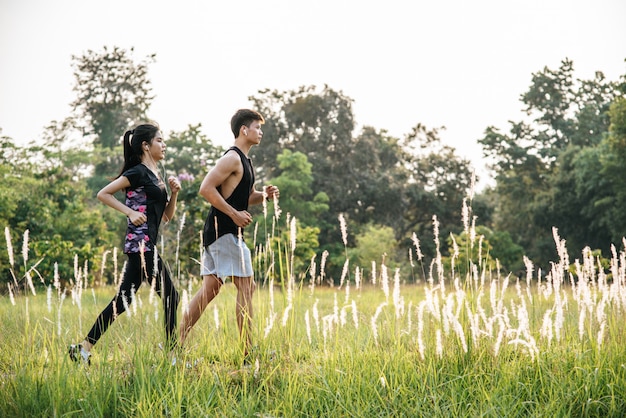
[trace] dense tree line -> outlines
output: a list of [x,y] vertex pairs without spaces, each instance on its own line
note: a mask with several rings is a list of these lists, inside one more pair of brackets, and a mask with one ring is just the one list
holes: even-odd
[[[470,259],[521,274],[523,254],[545,268],[557,257],[551,229],[556,226],[574,257],[586,246],[609,256],[612,244],[621,245],[626,218],[620,209],[626,199],[623,172],[626,150],[626,82],[607,81],[599,71],[592,80],[575,80],[573,63],[565,59],[556,71],[546,68],[532,75],[530,89],[521,96],[528,119],[512,123],[508,133],[489,126],[479,140],[495,174],[496,186],[479,192],[474,189],[475,179],[470,162],[440,140],[440,129],[418,124],[400,139],[370,125],[356,130],[351,98],[328,86],[306,86],[287,91],[261,90],[249,99],[266,118],[262,145],[251,150],[259,184],[275,183],[281,190],[280,207],[284,218],[297,219],[297,243],[295,272],[304,277],[310,260],[328,251],[327,276],[333,281],[339,278],[346,256],[367,275],[372,261],[408,271],[409,250],[416,258],[414,238],[418,238],[425,268],[438,253],[448,260],[457,247],[463,248],[456,263],[462,274]],[[126,222],[95,200],[96,191],[119,172],[121,161],[120,135],[131,125],[147,120],[153,96],[147,70],[155,55],[136,63],[129,50],[107,48],[73,57],[76,96],[73,113],[63,121],[53,121],[38,142],[18,148],[10,138],[0,137],[0,172],[5,180],[0,185],[0,223],[13,250],[0,251],[3,279],[15,283],[29,271],[49,278],[56,274],[63,280],[73,281],[82,273],[92,280],[112,283],[115,271],[104,267],[119,243]],[[201,125],[190,124],[183,132],[166,132],[168,153],[163,166],[164,175],[177,175],[183,181],[178,218],[163,230],[165,244],[180,254],[171,270],[178,276],[196,275],[202,225],[209,206],[197,194],[201,179],[224,151],[203,134]],[[260,209],[255,216],[261,228],[246,233],[266,236],[269,219]],[[338,216],[347,221],[348,241],[345,249]],[[22,234],[29,230],[27,262],[23,261]],[[473,231],[481,237],[481,255],[471,241]],[[287,224],[278,228],[277,235],[289,241]]]

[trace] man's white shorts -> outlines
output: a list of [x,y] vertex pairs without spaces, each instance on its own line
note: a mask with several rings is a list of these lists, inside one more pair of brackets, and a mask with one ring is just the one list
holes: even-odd
[[220,237],[208,247],[205,247],[202,255],[201,272],[201,276],[210,275],[216,275],[223,283],[226,278],[233,277],[251,277],[253,274],[250,251],[243,240],[240,240],[232,234],[227,234]]

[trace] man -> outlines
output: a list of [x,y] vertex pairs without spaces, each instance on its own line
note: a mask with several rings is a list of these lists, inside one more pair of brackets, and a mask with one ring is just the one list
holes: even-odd
[[[247,360],[251,345],[252,296],[255,289],[250,252],[243,240],[243,228],[251,224],[253,218],[247,210],[248,206],[263,203],[264,193],[254,190],[255,175],[248,153],[251,147],[260,143],[263,133],[261,127],[264,122],[263,116],[254,110],[242,109],[236,112],[231,120],[231,129],[235,138],[234,144],[217,162],[202,181],[199,193],[212,205],[206,220],[203,233],[203,253],[201,271],[203,278],[202,286],[190,301],[187,312],[184,313],[180,327],[180,344],[183,344],[190,330],[198,320],[207,306],[218,293],[226,278],[231,277],[237,289],[236,314],[239,331],[244,348],[244,361]],[[279,188],[270,185],[265,188],[267,199],[279,198]]]

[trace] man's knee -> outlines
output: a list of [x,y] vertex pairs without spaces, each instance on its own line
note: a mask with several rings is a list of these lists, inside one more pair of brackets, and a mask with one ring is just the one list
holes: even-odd
[[203,276],[203,288],[205,296],[211,298],[217,296],[221,288],[223,283],[217,276],[213,275]]

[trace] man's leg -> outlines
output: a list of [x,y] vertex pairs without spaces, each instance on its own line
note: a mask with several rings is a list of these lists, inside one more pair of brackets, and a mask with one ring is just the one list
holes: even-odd
[[190,302],[186,312],[184,311],[180,326],[180,343],[182,347],[189,332],[201,316],[206,307],[214,298],[218,293],[223,283],[214,275],[207,275],[203,277],[202,286],[194,296]]
[[236,312],[237,322],[239,329],[241,339],[244,345],[244,356],[249,353],[251,346],[251,335],[253,311],[252,302],[252,297],[256,286],[253,277],[233,277],[233,281],[238,291],[237,295]]

